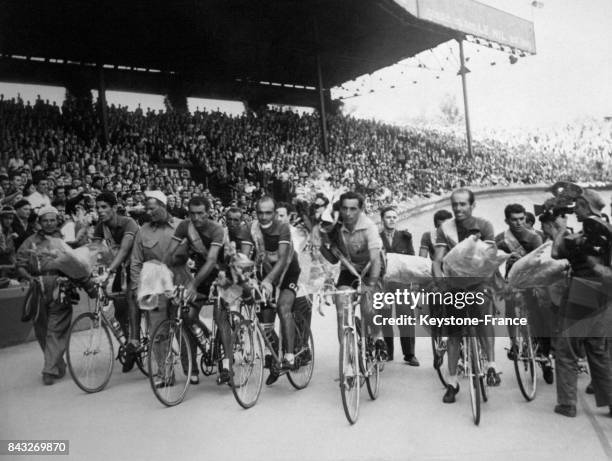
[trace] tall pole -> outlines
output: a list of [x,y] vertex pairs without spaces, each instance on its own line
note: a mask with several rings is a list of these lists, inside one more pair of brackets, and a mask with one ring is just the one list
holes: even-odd
[[460,63],[461,67],[458,73],[461,77],[462,83],[463,96],[464,104],[464,114],[465,118],[466,130],[468,153],[471,158],[473,153],[472,146],[472,140],[470,124],[467,90],[466,74],[471,71],[465,66],[465,62],[463,42],[463,37],[460,39],[458,39],[460,55]]
[[106,90],[103,67],[100,63],[98,66],[99,77],[98,82],[98,95],[99,115],[102,128],[102,140],[105,148],[108,144],[109,140],[108,125],[108,120],[107,107],[106,96],[105,94]]
[[329,150],[328,141],[327,127],[325,103],[324,89],[320,55],[320,50],[318,28],[317,22],[315,17],[314,24],[315,43],[317,47],[316,54],[317,79],[318,83],[319,101],[321,143],[322,153],[326,156]]

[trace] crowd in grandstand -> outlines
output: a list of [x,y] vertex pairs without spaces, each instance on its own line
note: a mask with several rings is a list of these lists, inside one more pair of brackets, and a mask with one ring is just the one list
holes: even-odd
[[195,194],[212,199],[219,217],[224,206],[236,205],[251,214],[254,200],[267,193],[289,203],[296,195],[311,199],[316,191],[323,191],[333,199],[348,189],[364,193],[372,210],[385,205],[401,205],[422,196],[437,195],[460,186],[482,186],[516,184],[549,183],[562,179],[577,181],[596,181],[608,176],[612,147],[611,124],[603,122],[569,126],[555,133],[523,133],[476,140],[471,157],[467,152],[463,138],[456,133],[430,128],[400,128],[386,124],[339,115],[329,116],[329,153],[325,155],[320,150],[318,115],[275,110],[249,111],[237,117],[218,112],[176,113],[111,106],[108,111],[109,143],[103,147],[95,105],[68,97],[61,107],[39,99],[32,103],[2,97],[0,101],[0,180],[2,205],[15,207],[24,198],[35,207],[42,205],[41,196],[58,206],[63,201],[69,215],[74,213],[74,198],[80,196],[87,212],[88,197],[102,190],[114,191],[126,213],[138,218],[143,206],[143,190],[160,189],[169,196],[171,212],[180,217],[185,213],[185,202]]

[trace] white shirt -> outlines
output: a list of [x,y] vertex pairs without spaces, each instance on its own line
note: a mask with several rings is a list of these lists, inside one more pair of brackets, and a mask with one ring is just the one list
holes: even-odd
[[51,206],[51,201],[49,196],[40,194],[37,190],[35,192],[26,197],[26,199],[34,210],[37,210],[44,206]]

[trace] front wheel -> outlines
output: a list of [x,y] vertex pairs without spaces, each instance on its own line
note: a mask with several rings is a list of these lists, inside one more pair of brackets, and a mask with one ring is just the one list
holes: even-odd
[[357,422],[359,411],[360,387],[360,381],[359,360],[356,334],[354,329],[350,328],[346,328],[343,335],[340,350],[339,364],[340,380],[340,388],[344,410],[347,420],[352,424]]
[[528,327],[520,327],[516,338],[517,352],[514,357],[514,366],[517,379],[521,393],[527,401],[534,400],[536,393],[536,385],[537,381],[536,372],[536,363],[535,350],[531,336]]
[[157,399],[166,406],[173,406],[182,402],[187,392],[190,383],[189,379],[192,369],[192,355],[186,332],[183,327],[174,320],[167,319],[160,323],[152,334],[148,359],[148,370],[150,385]]
[[67,358],[68,367],[72,378],[79,388],[88,393],[98,392],[105,388],[112,374],[114,359],[113,345],[109,328],[102,318],[102,314],[84,313],[76,318],[72,324],[68,333]]
[[255,331],[254,324],[250,321],[242,321],[235,324],[231,338],[231,347],[232,355],[229,359],[229,368],[231,379],[231,385],[234,396],[239,405],[246,409],[250,408],[256,404],[262,388],[263,382],[264,351],[261,336]]
[[470,395],[471,406],[474,424],[479,426],[481,409],[480,406],[480,399],[481,395],[480,382],[480,377],[478,371],[478,358],[476,344],[477,339],[474,337],[470,337],[466,339],[468,344],[465,350],[465,368],[468,380]]

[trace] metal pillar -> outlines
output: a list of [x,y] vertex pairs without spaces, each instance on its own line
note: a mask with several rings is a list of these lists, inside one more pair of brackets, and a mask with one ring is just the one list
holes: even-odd
[[109,141],[108,124],[108,120],[107,103],[105,93],[106,89],[104,77],[104,71],[102,65],[98,65],[98,71],[99,75],[98,84],[98,104],[100,121],[102,129],[102,142],[105,148]]
[[322,154],[327,155],[329,151],[328,141],[327,124],[326,116],[325,99],[320,55],[318,25],[316,19],[314,21],[314,28],[315,42],[317,46],[316,57],[317,76],[319,99],[319,103],[321,140]]
[[463,45],[463,38],[460,39],[458,39],[460,56],[460,61],[461,67],[458,73],[461,77],[462,83],[463,96],[464,104],[464,111],[466,127],[466,130],[468,153],[471,158],[473,153],[472,146],[472,140],[470,124],[468,101],[467,90],[466,74],[471,71],[465,66],[464,50]]

